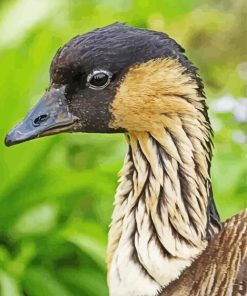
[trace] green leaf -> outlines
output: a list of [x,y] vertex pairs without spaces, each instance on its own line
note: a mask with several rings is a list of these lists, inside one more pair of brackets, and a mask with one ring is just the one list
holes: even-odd
[[0,295],[3,296],[21,296],[19,289],[19,287],[17,283],[11,276],[4,272],[5,271],[0,270]]
[[106,275],[91,268],[84,267],[80,269],[76,269],[68,268],[60,271],[59,274],[62,277],[63,281],[73,288],[78,292],[78,296],[79,295],[98,296],[100,293],[100,296],[104,296],[108,295],[108,289],[106,285],[106,281],[105,279]]
[[52,229],[56,223],[57,216],[58,210],[56,206],[51,204],[41,204],[41,205],[34,207],[23,213],[23,214],[18,220],[13,230],[15,234],[22,235],[28,235],[33,234],[44,233]]
[[33,296],[73,296],[66,288],[63,284],[58,281],[48,270],[40,268],[37,268],[33,267],[35,268],[30,268],[26,273],[23,282],[24,289],[27,294]]
[[68,241],[74,244],[90,257],[105,271],[105,261],[106,247],[105,234],[102,228],[98,224],[91,222],[84,222],[77,220],[75,220],[64,229],[61,234]]

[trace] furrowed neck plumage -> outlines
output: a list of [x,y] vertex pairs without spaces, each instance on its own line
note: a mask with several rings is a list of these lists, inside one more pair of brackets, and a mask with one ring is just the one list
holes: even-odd
[[[142,121],[141,124],[147,126],[147,131],[142,131],[129,128],[127,136],[129,148],[121,174],[120,182],[115,199],[115,205],[109,237],[108,258],[109,273],[108,277],[111,295],[154,295],[170,282],[177,278],[184,268],[188,266],[207,246],[208,239],[218,232],[220,224],[216,208],[213,202],[210,176],[211,150],[211,129],[207,114],[204,95],[198,91],[198,83],[187,75],[181,76],[180,81],[176,81],[176,72],[169,73],[177,88],[167,88],[167,83],[171,83],[167,77],[163,84],[166,88],[160,86],[161,92],[155,92],[154,96],[160,95],[159,104],[150,111],[154,114],[165,102],[167,106],[171,105],[173,109],[159,109],[159,117],[154,118],[152,122]],[[149,100],[156,102],[154,98],[146,92]],[[132,125],[136,118],[132,118],[128,123]],[[115,103],[115,113],[118,111]],[[121,101],[121,89],[119,97]]]

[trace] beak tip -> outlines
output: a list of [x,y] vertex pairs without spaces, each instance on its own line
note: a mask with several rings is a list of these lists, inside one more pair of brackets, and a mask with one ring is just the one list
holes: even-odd
[[4,142],[5,146],[9,147],[10,146],[12,145],[12,142],[9,136],[7,135],[5,138]]
[[15,144],[15,140],[14,142],[10,134],[7,134],[5,138],[4,143],[7,147],[11,146]]
[[19,134],[15,131],[18,131],[17,126],[17,127],[16,127],[9,131],[9,132],[6,136],[4,140],[4,143],[7,147],[12,146],[21,142],[22,141],[24,141],[17,135]]

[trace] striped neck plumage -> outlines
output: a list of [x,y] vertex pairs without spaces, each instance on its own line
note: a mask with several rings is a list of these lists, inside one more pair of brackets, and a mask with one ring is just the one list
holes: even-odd
[[[210,176],[211,148],[211,143],[210,139],[211,129],[206,125],[189,116],[166,116],[166,127],[154,132],[130,132],[127,136],[129,148],[121,174],[120,183],[116,194],[115,205],[109,237],[108,257],[109,281],[111,295],[123,295],[116,292],[123,284],[123,291],[129,295],[154,295],[171,281],[178,277],[182,270],[190,264],[205,248],[209,239],[218,231],[220,224],[216,208],[213,201]],[[127,286],[133,287],[129,290],[125,290]],[[151,293],[143,294],[145,289]]]
[[157,59],[135,66],[128,71],[121,84],[112,105],[112,112],[114,116],[112,127],[121,127],[128,131],[127,137],[129,148],[121,174],[120,183],[115,198],[115,204],[109,236],[108,253],[108,279],[111,296],[137,295],[148,296],[155,295],[172,281],[179,277],[181,273],[206,247],[209,239],[219,230],[220,224],[218,214],[213,200],[210,176],[211,152],[211,140],[212,132],[207,112],[206,102],[201,81],[191,65],[188,71],[177,59]]

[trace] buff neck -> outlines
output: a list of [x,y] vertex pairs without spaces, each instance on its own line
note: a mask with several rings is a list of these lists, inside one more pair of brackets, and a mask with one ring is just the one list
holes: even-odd
[[121,174],[120,183],[115,198],[115,204],[109,236],[108,255],[108,279],[111,296],[131,295],[135,296],[140,295],[153,296],[178,277],[206,247],[209,239],[220,230],[220,222],[212,195],[210,175],[211,151],[211,130],[209,124],[199,117],[192,117],[187,115],[177,116],[164,115],[166,127],[150,132],[130,132],[127,136],[129,148]]

